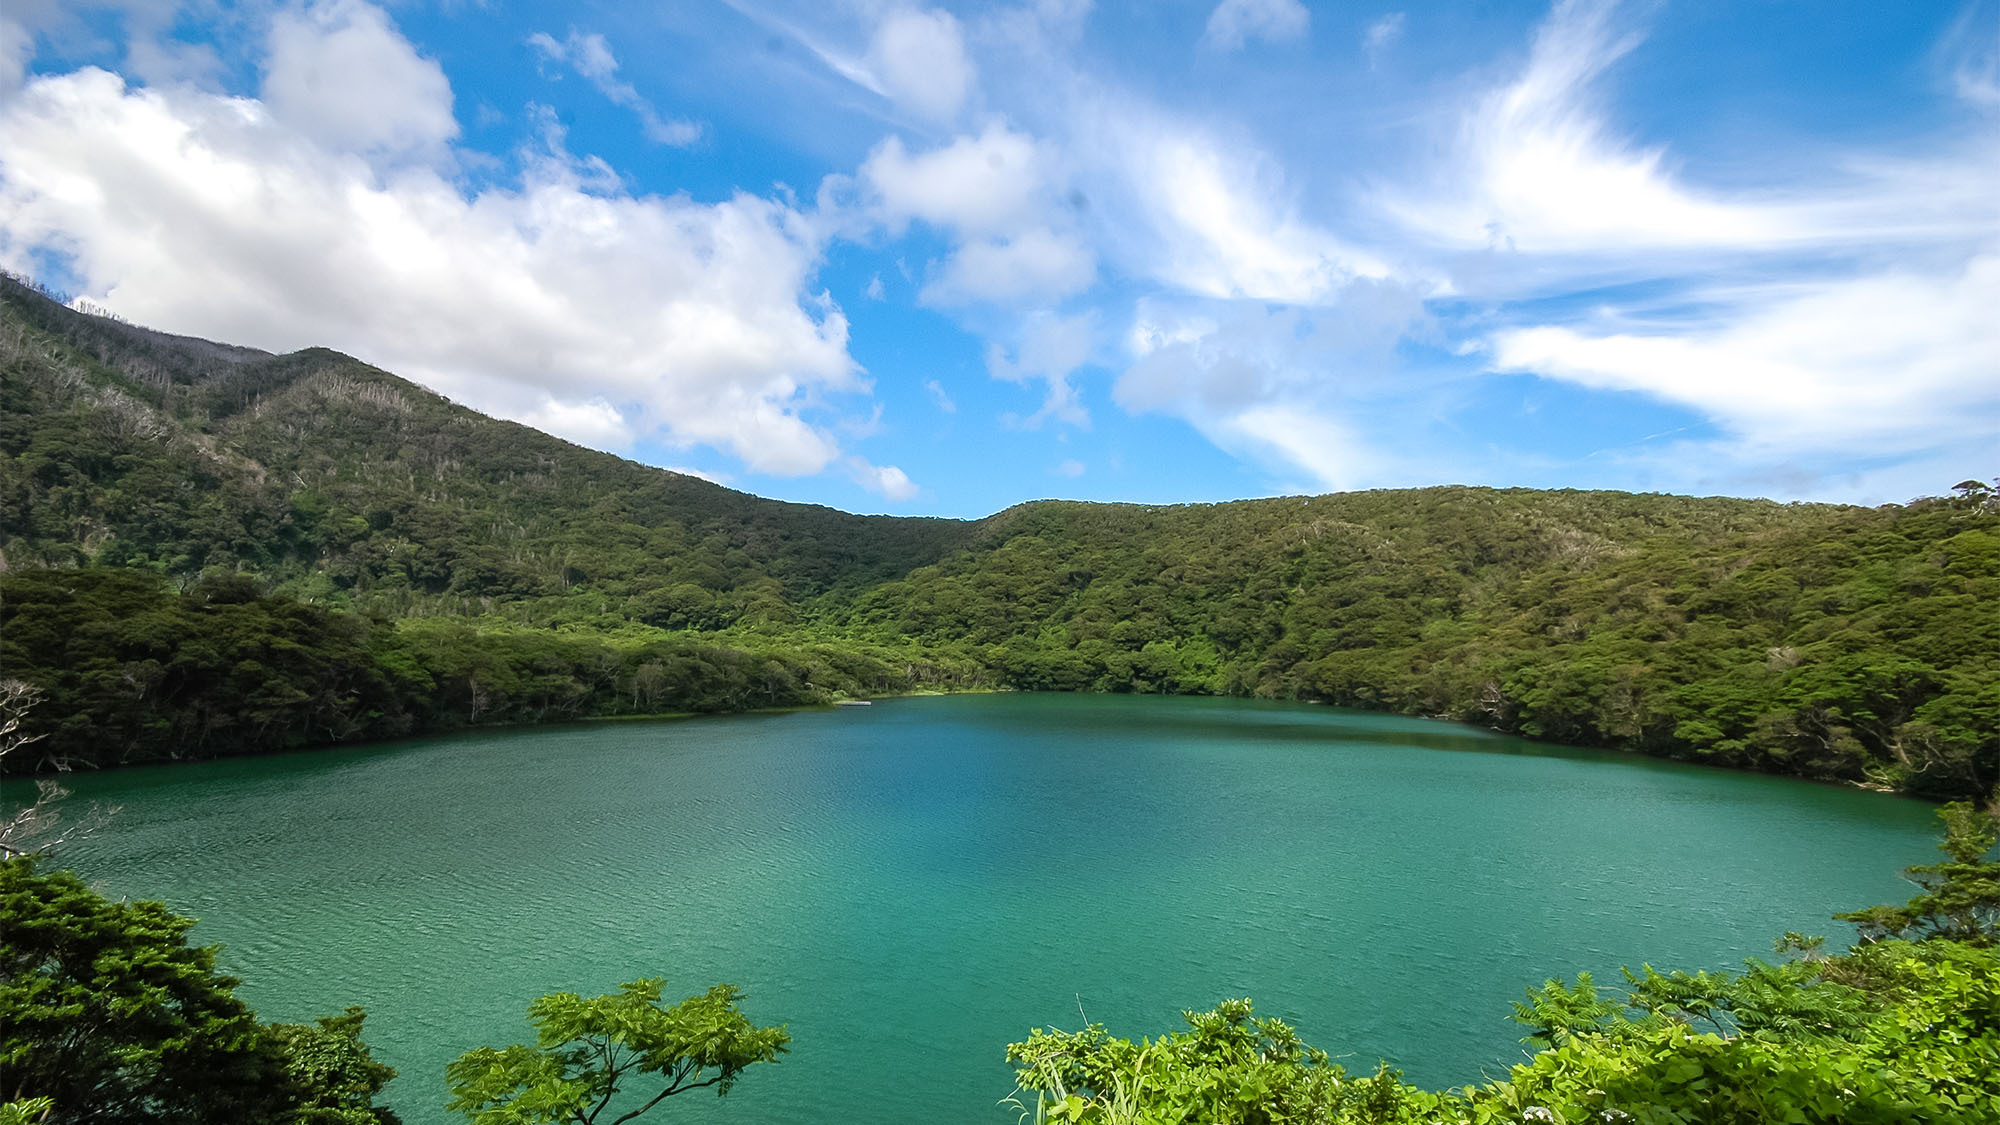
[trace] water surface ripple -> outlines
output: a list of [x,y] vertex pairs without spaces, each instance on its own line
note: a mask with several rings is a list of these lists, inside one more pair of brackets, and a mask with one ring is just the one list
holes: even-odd
[[1432,1087],[1475,1080],[1521,1057],[1509,1006],[1529,984],[1584,968],[1612,977],[1619,964],[1732,968],[1787,929],[1851,937],[1828,913],[1909,895],[1896,870],[1930,857],[1932,812],[1916,803],[1788,781],[1524,743],[1456,725],[1303,706],[1206,699],[1010,695],[887,701],[859,709],[474,734],[388,746],[82,777],[77,797],[123,804],[113,828],[65,857],[108,894],[159,899],[200,919],[196,939],[226,944],[222,962],[266,1019],[301,1020],[362,1003],[376,1054],[402,1070],[390,1098],[409,1125],[444,1125],[442,1065],[467,1047],[526,1038],[525,1003],[547,990],[607,991],[639,975],[665,975],[676,998],[725,980],[746,989],[754,1019],[790,1022],[794,1053],[754,1072],[724,1101],[697,1091],[667,1108],[675,1121],[1013,1122],[1003,1047],[1035,1025],[1099,1022],[1133,1036],[1178,1026],[1178,1010],[1245,995],[1360,1071],[1385,1058]]

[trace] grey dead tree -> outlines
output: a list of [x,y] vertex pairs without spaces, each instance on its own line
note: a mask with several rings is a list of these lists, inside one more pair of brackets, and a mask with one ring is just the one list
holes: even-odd
[[[36,779],[37,795],[34,801],[0,822],[0,859],[45,854],[66,843],[85,838],[102,828],[119,811],[117,806],[105,807],[93,802],[83,814],[65,821],[66,810],[60,806],[71,792],[53,778]],[[27,716],[43,698],[42,690],[24,681],[0,678],[0,771],[8,757],[45,736],[27,732],[22,728]]]

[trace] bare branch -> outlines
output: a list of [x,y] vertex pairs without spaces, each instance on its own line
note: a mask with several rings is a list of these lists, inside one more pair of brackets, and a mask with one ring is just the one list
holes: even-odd
[[[120,809],[116,806],[107,807],[94,803],[58,831],[65,812],[57,806],[69,795],[69,790],[53,779],[37,779],[38,798],[0,824],[0,858],[47,853],[65,844],[84,839],[103,828]],[[22,726],[29,712],[45,698],[40,688],[16,679],[0,679],[0,764],[10,754],[41,739],[44,735],[23,733]]]

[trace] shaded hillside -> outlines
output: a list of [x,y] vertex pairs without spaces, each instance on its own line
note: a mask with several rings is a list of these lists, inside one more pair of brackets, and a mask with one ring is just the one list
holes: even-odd
[[831,590],[860,588],[933,560],[972,532],[963,521],[855,516],[822,507],[769,501],[576,446],[522,426],[490,419],[341,354],[316,348],[281,357],[172,336],[69,310],[11,279],[0,279],[0,506],[0,549],[10,567],[117,564],[188,576],[212,568],[252,570],[306,600],[397,615],[507,612],[540,625],[610,613],[666,627],[713,628],[742,621],[789,622],[801,601]]
[[[13,571],[0,646],[10,670],[53,693],[45,722],[85,761],[192,756],[485,722],[754,706],[925,686],[1224,693],[1317,700],[1465,719],[1536,737],[1942,795],[1984,794],[2000,776],[2000,501],[1974,481],[1949,496],[1875,509],[1718,498],[1444,487],[1174,507],[1036,501],[977,522],[869,517],[760,499],[491,420],[350,358],[318,349],[280,356],[174,337],[71,311],[12,281],[0,286],[0,548]],[[286,664],[287,645],[345,650],[357,685],[338,699],[315,687],[311,662]],[[49,584],[33,576],[46,567],[140,569],[160,578],[140,591],[101,577]],[[260,669],[292,688],[263,693],[256,724],[227,718]],[[60,623],[81,613],[102,627],[73,636]]]

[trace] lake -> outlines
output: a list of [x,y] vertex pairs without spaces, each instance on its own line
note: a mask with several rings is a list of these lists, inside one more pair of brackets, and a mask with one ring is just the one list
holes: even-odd
[[527,1039],[526,1003],[548,990],[604,992],[639,976],[667,976],[672,1000],[726,981],[746,990],[753,1020],[790,1023],[793,1051],[778,1065],[752,1068],[726,1100],[695,1090],[654,1111],[661,1121],[1015,1123],[1003,1048],[1035,1026],[1099,1023],[1130,1037],[1178,1028],[1181,1011],[1244,995],[1358,1072],[1385,1058],[1431,1088],[1498,1076],[1523,1054],[1509,1008],[1531,984],[1584,969],[1614,981],[1618,965],[1732,969],[1788,929],[1852,940],[1829,913],[1910,896],[1898,869],[1935,858],[1933,809],[1921,803],[1785,780],[1529,743],[1455,724],[1299,705],[1194,698],[990,695],[882,701],[868,708],[467,734],[392,745],[78,777],[76,798],[123,804],[113,827],[63,857],[107,894],[158,899],[201,920],[195,939],[225,944],[221,962],[264,1018],[301,1021],[361,1003],[375,1055],[402,1070],[389,1099],[410,1125],[443,1125],[443,1064],[468,1047]]

